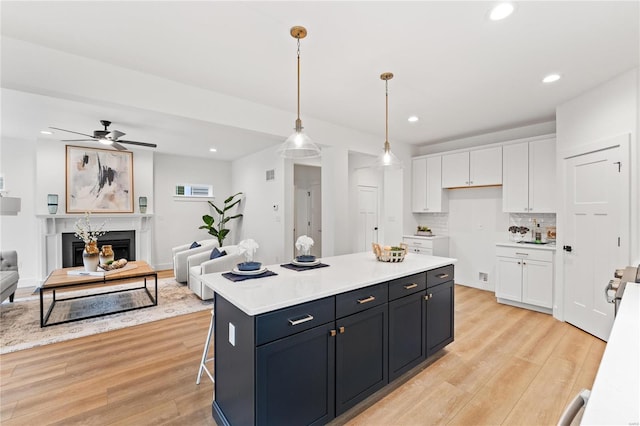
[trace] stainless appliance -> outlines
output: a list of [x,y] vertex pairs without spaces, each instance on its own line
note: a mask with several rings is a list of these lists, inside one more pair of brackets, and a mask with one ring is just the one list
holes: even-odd
[[640,265],[637,267],[630,266],[616,271],[614,275],[614,279],[610,280],[605,289],[605,297],[609,303],[614,303],[615,306],[614,315],[617,315],[618,309],[626,287],[627,282],[631,282],[640,283]]

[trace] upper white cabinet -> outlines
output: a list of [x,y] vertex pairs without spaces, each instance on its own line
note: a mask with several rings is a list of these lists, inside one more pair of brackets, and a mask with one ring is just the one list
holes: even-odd
[[555,138],[507,145],[503,146],[503,211],[508,212],[546,213],[555,212]]
[[448,154],[442,156],[442,188],[448,188],[478,186],[502,185],[502,146],[497,147],[487,148],[463,152]]
[[447,211],[447,197],[442,188],[442,160],[441,156],[436,156],[432,157],[412,159],[412,210],[414,213],[437,212],[442,212]]

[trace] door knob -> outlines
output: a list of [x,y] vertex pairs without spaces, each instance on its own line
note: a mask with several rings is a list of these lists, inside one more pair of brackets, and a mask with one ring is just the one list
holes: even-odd
[[377,225],[375,228],[374,226],[374,230],[377,231],[378,229]]
[[563,248],[564,251],[568,252],[572,252],[572,246],[568,245],[564,245]]

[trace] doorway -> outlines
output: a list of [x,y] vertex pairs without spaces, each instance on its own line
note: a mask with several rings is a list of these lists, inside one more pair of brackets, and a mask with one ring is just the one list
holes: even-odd
[[627,265],[629,257],[629,226],[630,212],[628,135],[606,141],[600,147],[564,159],[565,208],[566,224],[563,237],[564,299],[565,320],[570,323],[607,342],[614,319],[614,306],[606,301],[604,290],[615,270]]
[[295,243],[300,236],[306,235],[312,238],[314,242],[310,253],[318,257],[322,257],[322,249],[321,226],[322,222],[321,181],[321,167],[305,165],[294,164],[294,215],[293,252],[296,253]]
[[358,251],[370,251],[373,242],[378,242],[378,187],[358,185],[358,245],[357,247]]

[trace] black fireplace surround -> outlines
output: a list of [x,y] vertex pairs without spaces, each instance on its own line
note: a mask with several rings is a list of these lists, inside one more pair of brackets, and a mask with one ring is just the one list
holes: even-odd
[[[112,245],[115,260],[124,258],[130,261],[136,260],[135,255],[136,251],[135,246],[135,230],[128,230],[126,231],[109,231],[98,239],[98,247],[100,248],[106,244]],[[74,233],[62,233],[62,267],[68,267],[83,266],[83,261],[82,254],[85,246],[84,242],[76,237]]]

